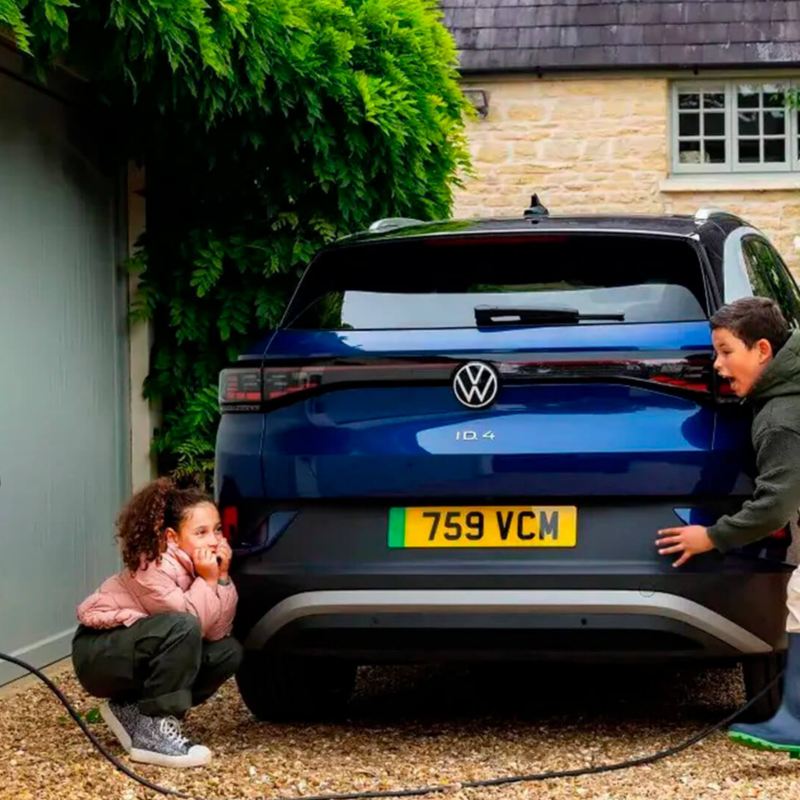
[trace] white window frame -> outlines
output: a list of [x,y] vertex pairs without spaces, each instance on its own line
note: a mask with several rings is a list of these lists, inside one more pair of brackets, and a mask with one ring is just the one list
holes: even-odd
[[[779,85],[786,91],[800,91],[800,80],[754,76],[735,79],[713,80],[681,80],[672,83],[670,95],[670,153],[671,175],[696,174],[714,175],[757,174],[763,175],[800,172],[800,110],[787,108],[784,137],[787,159],[784,163],[738,164],[738,87],[742,85]],[[703,163],[679,163],[679,121],[678,94],[712,92],[725,94],[725,124],[726,162],[710,164]],[[758,136],[759,142],[764,140],[763,132]],[[702,118],[702,109],[697,114]],[[701,118],[701,134],[703,123]]]

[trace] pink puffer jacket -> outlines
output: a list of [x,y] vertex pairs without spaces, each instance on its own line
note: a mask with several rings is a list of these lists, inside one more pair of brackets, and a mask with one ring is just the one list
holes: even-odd
[[130,626],[144,617],[165,612],[186,612],[198,617],[205,640],[215,641],[230,634],[238,597],[234,584],[212,586],[196,574],[190,557],[175,545],[169,544],[159,563],[151,563],[132,574],[127,568],[106,580],[98,589],[79,605],[77,612],[79,622],[85,626],[97,629],[108,629],[121,626]]

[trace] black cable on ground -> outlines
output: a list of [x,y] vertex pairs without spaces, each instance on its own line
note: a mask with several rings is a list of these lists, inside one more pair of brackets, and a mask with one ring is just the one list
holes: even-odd
[[[725,727],[769,692],[783,676],[782,670],[757,694],[746,703],[728,716],[676,745],[651,754],[605,765],[507,776],[490,779],[433,785],[407,789],[337,793],[311,795],[274,797],[270,800],[369,800],[381,798],[412,797],[463,789],[493,787],[517,783],[541,781],[598,774],[647,765],[678,754]],[[100,753],[125,775],[148,789],[163,795],[192,800],[204,799],[153,783],[135,773],[117,757],[109,752],[90,729],[57,686],[37,668],[15,657],[0,652],[0,659],[16,665],[37,677],[53,692],[82,731]]]

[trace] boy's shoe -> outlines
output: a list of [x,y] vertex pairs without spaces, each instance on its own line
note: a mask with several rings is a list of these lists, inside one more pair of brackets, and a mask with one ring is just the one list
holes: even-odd
[[180,722],[174,717],[152,717],[141,715],[132,739],[130,758],[134,761],[168,767],[194,767],[206,765],[211,759],[211,752],[207,747],[193,743],[183,734]]
[[108,727],[114,734],[125,751],[129,753],[131,749],[133,735],[141,715],[136,704],[132,703],[119,703],[112,700],[102,704],[99,710],[102,717]]
[[774,717],[763,722],[754,724],[736,723],[729,728],[728,735],[735,742],[755,749],[786,752],[793,758],[800,758],[800,634],[788,634],[789,644],[784,679],[784,690],[781,705]]
[[729,728],[728,734],[730,739],[735,742],[755,749],[788,753],[791,758],[800,758],[800,721],[782,705],[774,717],[761,723],[736,723]]

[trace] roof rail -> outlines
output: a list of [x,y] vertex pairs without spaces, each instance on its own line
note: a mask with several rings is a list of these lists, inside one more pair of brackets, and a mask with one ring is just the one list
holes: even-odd
[[720,208],[712,207],[701,208],[696,211],[694,215],[694,220],[697,222],[704,222],[715,216],[732,216],[732,213]]
[[380,219],[372,223],[367,230],[372,233],[378,233],[405,227],[413,225],[422,224],[423,221],[418,219],[401,217],[392,217]]

